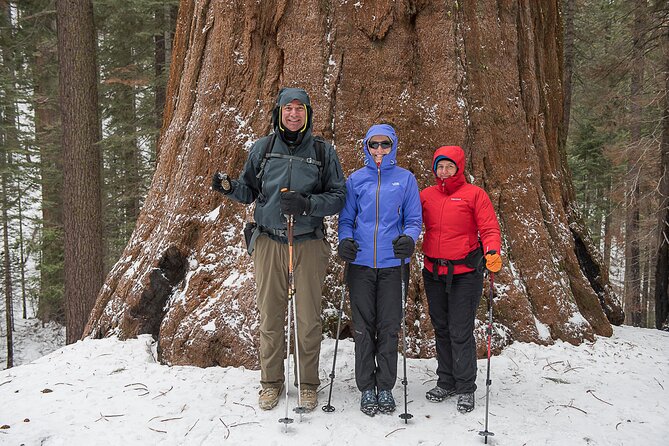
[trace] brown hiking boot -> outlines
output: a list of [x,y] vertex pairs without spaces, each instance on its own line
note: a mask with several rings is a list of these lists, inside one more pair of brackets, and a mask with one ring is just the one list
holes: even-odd
[[261,410],[270,410],[275,407],[278,403],[280,394],[283,389],[283,385],[280,387],[268,387],[264,388],[260,391],[259,396],[258,404]]
[[314,389],[302,388],[300,394],[302,407],[308,411],[314,410],[318,404],[318,400],[317,391]]

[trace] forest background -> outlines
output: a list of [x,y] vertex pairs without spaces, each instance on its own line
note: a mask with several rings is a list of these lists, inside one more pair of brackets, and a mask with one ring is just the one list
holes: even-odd
[[[178,1],[126,0],[98,0],[90,2],[91,10],[74,19],[71,34],[92,29],[96,41],[81,63],[95,68],[89,91],[94,91],[95,107],[86,122],[92,151],[81,153],[80,165],[100,181],[76,184],[64,180],[64,161],[71,158],[65,146],[77,136],[66,113],[74,107],[68,101],[68,65],[59,62],[68,44],[58,35],[57,18],[74,2],[41,0],[13,1],[0,0],[0,198],[2,202],[2,287],[4,295],[0,308],[5,316],[0,324],[7,351],[7,368],[12,366],[12,330],[14,317],[36,317],[44,323],[53,321],[68,326],[67,344],[79,339],[103,279],[120,257],[132,233],[155,171],[178,8]],[[610,274],[615,294],[621,298],[626,324],[643,327],[667,328],[667,299],[669,208],[669,108],[669,7],[661,1],[566,0],[562,2],[563,44],[564,139],[561,149],[566,151],[580,212]],[[85,243],[96,249],[101,271],[82,278],[65,260],[67,246],[67,219],[79,217],[99,236],[100,245]],[[69,297],[81,304],[68,306],[64,295],[67,280],[90,281],[93,291],[81,286],[83,295]],[[83,188],[85,197],[99,197],[99,208],[84,208],[67,201]],[[69,237],[86,236],[84,230]]]

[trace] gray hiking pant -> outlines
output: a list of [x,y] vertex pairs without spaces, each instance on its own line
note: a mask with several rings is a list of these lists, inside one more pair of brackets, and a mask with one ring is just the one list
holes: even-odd
[[[289,262],[288,245],[273,240],[265,234],[261,234],[256,240],[253,255],[257,293],[257,305],[260,317],[260,351],[261,383],[262,387],[280,387],[285,379],[284,375],[286,314],[288,301],[288,266]],[[294,269],[295,293],[300,365],[301,387],[315,389],[319,386],[319,358],[322,335],[321,312],[322,289],[330,254],[330,244],[324,239],[302,241],[294,244],[293,261]],[[295,347],[295,339],[291,330],[291,349]],[[295,370],[292,381],[297,382]]]

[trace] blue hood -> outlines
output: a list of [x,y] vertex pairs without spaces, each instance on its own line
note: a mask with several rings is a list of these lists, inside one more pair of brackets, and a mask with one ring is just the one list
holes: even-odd
[[392,142],[392,147],[390,152],[388,155],[384,156],[381,165],[381,170],[396,165],[396,156],[398,140],[395,130],[391,125],[385,124],[378,124],[370,127],[365,136],[362,147],[365,155],[365,160],[364,162],[365,166],[375,169],[377,168],[372,156],[367,148],[367,142],[371,137],[380,135],[387,136]]

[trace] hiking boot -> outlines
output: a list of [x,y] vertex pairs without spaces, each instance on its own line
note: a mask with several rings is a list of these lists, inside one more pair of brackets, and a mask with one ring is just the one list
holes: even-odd
[[259,395],[258,406],[263,410],[270,410],[275,407],[278,403],[279,397],[283,389],[283,385],[280,387],[268,387],[261,389]]
[[393,412],[396,408],[396,404],[391,391],[389,390],[381,390],[378,395],[377,400],[378,404],[379,412],[386,414]]
[[302,407],[307,411],[311,411],[315,409],[318,404],[318,400],[317,391],[314,389],[302,388],[300,392],[300,399]]
[[461,413],[466,413],[470,412],[474,409],[475,405],[474,397],[474,393],[466,393],[458,395],[457,410]]
[[456,394],[454,389],[446,389],[436,386],[434,388],[425,393],[426,399],[432,402],[441,402],[450,397]]
[[378,405],[377,398],[373,389],[369,389],[362,392],[360,406],[360,410],[367,415],[373,417],[377,413],[378,409]]

